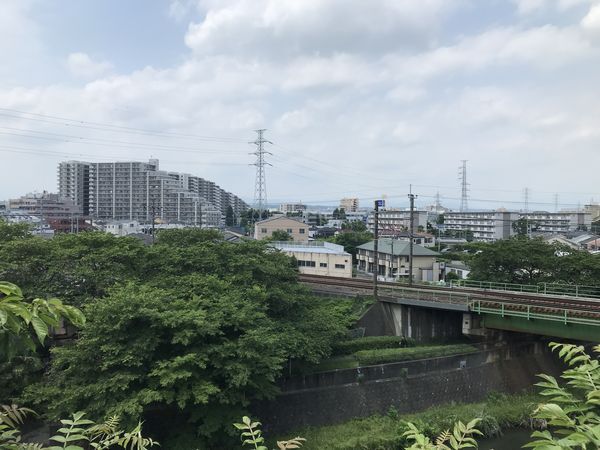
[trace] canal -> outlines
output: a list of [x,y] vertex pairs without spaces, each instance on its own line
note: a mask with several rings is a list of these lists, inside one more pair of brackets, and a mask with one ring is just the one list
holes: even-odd
[[524,429],[514,429],[510,430],[506,430],[502,436],[496,438],[488,439],[481,441],[478,448],[481,450],[516,450],[520,448],[531,440],[530,436],[532,431]]

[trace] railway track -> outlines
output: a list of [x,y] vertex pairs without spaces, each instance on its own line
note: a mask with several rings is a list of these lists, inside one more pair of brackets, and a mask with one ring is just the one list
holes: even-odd
[[[423,300],[431,300],[440,302],[455,303],[461,298],[462,303],[477,302],[483,306],[500,308],[504,307],[515,310],[525,310],[529,307],[537,311],[550,312],[569,310],[572,315],[600,318],[600,299],[586,299],[570,297],[549,296],[540,294],[508,292],[471,288],[464,288],[433,286],[409,286],[397,283],[387,282],[379,282],[379,288],[382,295],[388,294],[401,293],[405,296],[412,291]],[[329,277],[301,274],[298,281],[313,284],[354,288],[368,291],[372,291],[372,281],[353,278]]]

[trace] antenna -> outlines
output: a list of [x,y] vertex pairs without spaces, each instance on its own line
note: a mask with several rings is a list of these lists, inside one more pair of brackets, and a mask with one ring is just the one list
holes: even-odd
[[262,212],[266,209],[267,201],[266,184],[265,167],[272,164],[265,161],[265,155],[267,154],[272,155],[272,153],[265,151],[264,146],[265,143],[274,144],[270,141],[264,139],[264,133],[267,129],[258,129],[260,130],[255,130],[258,136],[256,140],[249,143],[257,146],[256,151],[249,154],[256,155],[256,161],[252,165],[256,166],[255,190],[254,197],[254,208],[259,210],[259,221],[262,217]]
[[461,182],[461,195],[460,212],[466,212],[468,209],[468,194],[467,171],[467,160],[461,160],[463,164],[459,168],[459,178]]

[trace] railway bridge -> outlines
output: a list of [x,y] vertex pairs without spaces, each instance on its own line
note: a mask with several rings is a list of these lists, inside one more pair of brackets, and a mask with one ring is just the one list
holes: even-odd
[[[518,291],[509,285],[497,286],[483,284],[457,285],[447,287],[427,285],[409,285],[391,282],[378,282],[378,302],[360,319],[368,334],[394,334],[421,339],[431,339],[456,336],[460,334],[475,335],[485,335],[496,330],[511,331],[577,340],[600,342],[600,294],[597,299],[590,294],[586,297],[574,295],[570,293],[560,295],[548,290],[528,292],[522,288]],[[314,292],[331,295],[372,295],[372,281],[363,279],[328,277],[301,274],[299,280],[312,288]]]

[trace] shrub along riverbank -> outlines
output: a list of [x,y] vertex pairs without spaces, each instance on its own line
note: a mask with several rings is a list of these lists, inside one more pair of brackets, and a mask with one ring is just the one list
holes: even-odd
[[405,340],[404,338],[383,336],[385,337],[365,338],[342,342],[333,350],[339,355],[324,360],[313,368],[312,372],[323,372],[338,369],[356,368],[356,367],[413,360],[471,353],[476,352],[478,348],[467,344],[423,345],[414,346],[414,342]]
[[447,429],[452,429],[454,423],[459,420],[465,423],[477,417],[483,418],[478,427],[486,437],[498,436],[504,430],[519,427],[531,427],[530,415],[536,404],[540,402],[540,397],[532,394],[506,395],[493,393],[484,402],[467,404],[448,404],[434,407],[419,413],[407,415],[400,415],[392,408],[387,415],[354,420],[337,425],[304,429],[294,433],[288,433],[288,436],[301,436],[307,439],[302,450],[353,450],[357,449],[372,450],[401,450],[408,444],[402,434],[407,429],[405,424],[409,421],[414,424],[427,435],[434,436]]

